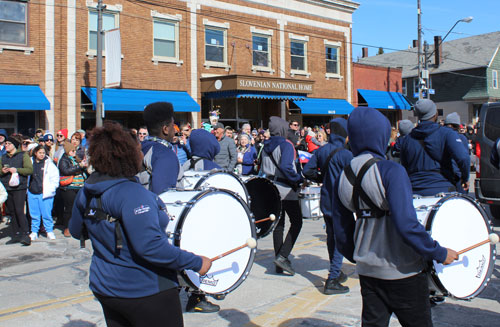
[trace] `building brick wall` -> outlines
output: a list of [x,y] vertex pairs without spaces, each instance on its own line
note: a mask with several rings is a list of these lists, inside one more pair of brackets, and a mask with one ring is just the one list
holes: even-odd
[[352,104],[356,107],[358,104],[357,94],[356,89],[362,89],[396,92],[402,93],[402,68],[394,68],[374,66],[356,63],[353,63],[353,90],[355,93]]

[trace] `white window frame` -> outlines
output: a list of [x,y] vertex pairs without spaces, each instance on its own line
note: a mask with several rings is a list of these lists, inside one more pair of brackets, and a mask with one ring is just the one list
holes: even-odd
[[402,92],[404,96],[407,96],[407,79],[402,79]]
[[[19,3],[24,4],[25,8],[25,14],[24,23],[21,23],[16,21],[12,21],[12,23],[19,24],[24,24],[25,35],[25,43],[9,43],[5,41],[0,41],[0,54],[5,50],[25,51],[26,56],[30,54],[34,51],[34,47],[28,47],[29,39],[28,19],[29,17],[28,11],[29,9],[27,1],[15,1]],[[10,20],[2,20],[8,22]]]
[[[203,37],[204,43],[204,56],[205,60],[203,65],[208,69],[212,67],[223,68],[227,71],[232,67],[228,63],[227,48],[228,50],[227,37],[227,31],[231,25],[228,23],[223,23],[211,21],[207,19],[203,19],[203,23],[205,28]],[[223,48],[223,62],[218,62],[210,61],[206,60],[206,29],[214,30],[218,30],[223,32],[224,47]]]
[[[92,0],[87,0],[88,16],[87,25],[88,23],[87,30],[87,47],[88,51],[87,51],[86,55],[92,58],[97,55],[97,49],[90,49],[90,26],[91,12],[97,12],[97,3],[90,1]],[[110,5],[106,4],[106,9],[102,12],[105,14],[110,14],[114,15],[115,25],[114,23],[114,28],[120,28],[120,13],[122,10],[122,5]],[[105,56],[105,50],[103,47],[102,55]],[[123,54],[122,57],[123,59]]]
[[296,43],[300,43],[304,44],[304,70],[290,69],[290,73],[293,78],[296,75],[300,75],[305,76],[308,78],[310,77],[311,73],[308,72],[308,56],[307,54],[309,37],[308,36],[304,36],[296,35],[292,33],[289,33],[290,43],[290,64],[292,56],[291,51],[291,44],[292,42]]
[[[152,60],[156,66],[159,62],[170,63],[174,63],[178,66],[183,65],[183,60],[180,60],[180,55],[179,53],[180,49],[179,28],[179,24],[182,19],[182,15],[178,14],[176,15],[172,15],[160,13],[155,10],[151,10],[151,16],[153,17],[153,21],[152,28],[153,32],[152,36],[153,40],[153,55]],[[159,56],[154,56],[154,28],[155,22],[157,22],[173,24],[175,29],[175,57]]]
[[324,40],[325,48],[325,70],[326,72],[326,61],[330,61],[326,58],[326,48],[336,48],[337,52],[337,72],[339,73],[335,73],[325,72],[325,75],[326,79],[334,78],[341,79],[342,79],[342,76],[340,72],[340,58],[341,42],[339,42]]
[[[275,72],[272,68],[272,49],[271,45],[272,35],[272,30],[270,34],[265,32],[265,31],[254,29],[252,31],[252,46],[251,44],[252,50],[252,71],[255,72],[259,71],[268,72],[272,74]],[[265,38],[267,39],[267,58],[268,58],[267,62],[267,66],[262,66],[254,65],[253,62],[254,57],[255,53],[253,52],[258,51],[253,49],[253,36]]]
[[492,85],[493,89],[498,89],[498,71],[496,70],[492,70]]

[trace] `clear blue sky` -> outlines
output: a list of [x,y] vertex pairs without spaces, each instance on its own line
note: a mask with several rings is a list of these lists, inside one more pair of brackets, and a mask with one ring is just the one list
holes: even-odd
[[[354,0],[361,5],[353,14],[353,58],[355,62],[361,55],[363,46],[369,45],[374,47],[369,47],[369,56],[375,55],[378,51],[378,47],[384,47],[385,53],[393,51],[388,49],[407,49],[413,39],[417,39],[417,0]],[[433,44],[434,35],[444,36],[457,20],[470,16],[475,17],[471,23],[460,23],[454,28],[452,33],[447,37],[446,41],[491,32],[500,31],[500,0],[421,0],[423,37],[422,42],[426,40],[429,44]]]

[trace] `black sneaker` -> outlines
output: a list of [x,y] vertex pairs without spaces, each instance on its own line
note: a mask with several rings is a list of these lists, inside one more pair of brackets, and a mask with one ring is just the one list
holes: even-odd
[[23,235],[20,240],[20,241],[23,245],[27,246],[31,245],[31,237],[30,239],[29,235]]
[[5,243],[6,244],[13,244],[21,242],[19,241],[21,240],[17,237],[12,237],[10,240]]
[[208,301],[207,300],[205,295],[195,294],[191,294],[188,300],[186,307],[186,312],[212,313],[217,312],[220,310],[220,306],[212,303]]
[[278,274],[283,274],[283,269],[277,266],[275,266],[275,272]]
[[342,272],[344,271],[340,271],[340,273],[338,277],[337,278],[338,282],[341,284],[346,282],[348,278],[348,276],[344,273]]
[[291,275],[293,276],[295,273],[294,269],[293,269],[290,261],[286,258],[281,255],[277,255],[275,260],[273,261],[276,266],[287,272]]
[[333,278],[335,279],[327,279],[325,283],[324,290],[324,294],[328,295],[349,293],[349,288],[346,286],[341,285],[337,278]]

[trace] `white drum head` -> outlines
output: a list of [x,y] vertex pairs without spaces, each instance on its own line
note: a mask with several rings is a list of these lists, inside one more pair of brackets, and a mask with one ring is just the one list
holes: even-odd
[[222,171],[186,171],[184,174],[183,183],[182,183],[185,189],[201,189],[212,188],[229,190],[239,195],[244,201],[248,203],[248,195],[245,187],[238,177],[234,174]]
[[[482,213],[473,201],[463,197],[458,196],[446,199],[441,205],[432,219],[430,228],[432,238],[439,242],[441,246],[453,249],[457,252],[475,244],[488,239],[490,228]],[[489,243],[467,252],[459,256],[459,260],[449,265],[444,265],[434,262],[435,276],[446,290],[454,297],[464,299],[470,298],[479,294],[488,282],[494,263],[494,253]]]
[[[251,220],[248,208],[243,202],[231,193],[220,190],[210,190],[201,192],[194,203],[184,211],[179,225],[181,232],[181,237],[178,244],[181,249],[212,258],[246,243],[248,238],[256,238],[255,227]],[[200,277],[198,273],[191,271],[184,271],[187,277],[193,286],[209,294],[223,294],[231,291],[241,284],[248,274],[254,260],[255,250],[246,247],[218,260],[214,261],[210,270],[205,276]]]

